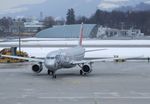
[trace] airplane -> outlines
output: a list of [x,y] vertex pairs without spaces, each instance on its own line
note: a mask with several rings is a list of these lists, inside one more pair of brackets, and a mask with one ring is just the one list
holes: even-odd
[[31,62],[36,62],[39,64],[34,64],[32,67],[32,71],[36,73],[40,73],[43,69],[43,66],[44,64],[47,69],[47,71],[48,75],[52,75],[52,78],[56,78],[56,71],[63,68],[70,68],[74,67],[78,65],[81,69],[80,71],[80,75],[86,75],[92,72],[92,65],[93,63],[98,61],[102,61],[102,59],[88,60],[84,60],[84,57],[86,52],[91,52],[96,51],[107,50],[105,49],[89,50],[84,50],[86,49],[82,46],[83,34],[83,22],[81,25],[79,40],[79,44],[76,46],[71,48],[65,49],[60,49],[55,51],[49,52],[45,58],[43,59],[32,58],[16,56],[6,55],[0,55],[0,57],[5,57],[19,59],[27,60]]

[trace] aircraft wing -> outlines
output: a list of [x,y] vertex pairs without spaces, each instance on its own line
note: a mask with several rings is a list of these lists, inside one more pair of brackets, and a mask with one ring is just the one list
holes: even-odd
[[25,57],[16,56],[6,55],[0,55],[0,57],[5,57],[10,58],[19,59],[26,60],[32,62],[44,62],[44,59],[31,58]]
[[105,59],[99,59],[87,60],[75,61],[70,62],[73,64],[81,64],[88,63],[101,62],[109,61],[113,61],[113,58],[107,59],[109,58]]
[[142,56],[129,57],[114,57],[114,60],[120,59],[129,60],[134,60],[142,58],[141,59],[145,56],[142,55]]
[[143,58],[143,56],[139,56],[135,57],[119,57],[117,58],[113,57],[99,58],[100,59],[87,60],[76,61],[72,61],[72,64],[79,64],[90,63],[99,62],[112,61],[121,59],[128,60],[136,60],[136,58]]

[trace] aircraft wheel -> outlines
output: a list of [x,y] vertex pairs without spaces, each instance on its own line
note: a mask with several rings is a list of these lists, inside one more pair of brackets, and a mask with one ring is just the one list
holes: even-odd
[[56,75],[53,75],[53,78],[56,79]]
[[51,75],[51,71],[49,70],[47,71],[48,75]]
[[84,73],[84,77],[85,76],[88,74]]
[[55,72],[52,72],[52,78],[55,78],[56,80],[56,76]]
[[80,71],[80,75],[83,75],[83,71],[81,69]]

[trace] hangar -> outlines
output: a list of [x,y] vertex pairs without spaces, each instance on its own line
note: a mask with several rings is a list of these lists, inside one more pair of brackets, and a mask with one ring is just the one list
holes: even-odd
[[[81,24],[74,24],[76,25],[72,25],[56,26],[52,27],[54,28],[49,28],[42,31],[41,32],[37,33],[36,37],[39,38],[77,38],[79,37],[80,29]],[[97,25],[93,24],[84,24],[84,38],[89,38],[91,35],[93,31],[95,26]]]

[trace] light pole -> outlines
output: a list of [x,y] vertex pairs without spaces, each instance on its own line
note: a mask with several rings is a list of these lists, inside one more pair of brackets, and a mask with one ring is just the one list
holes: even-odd
[[20,34],[21,36],[20,31],[20,20],[18,23],[18,31],[19,43],[19,54],[21,54],[21,38]]

